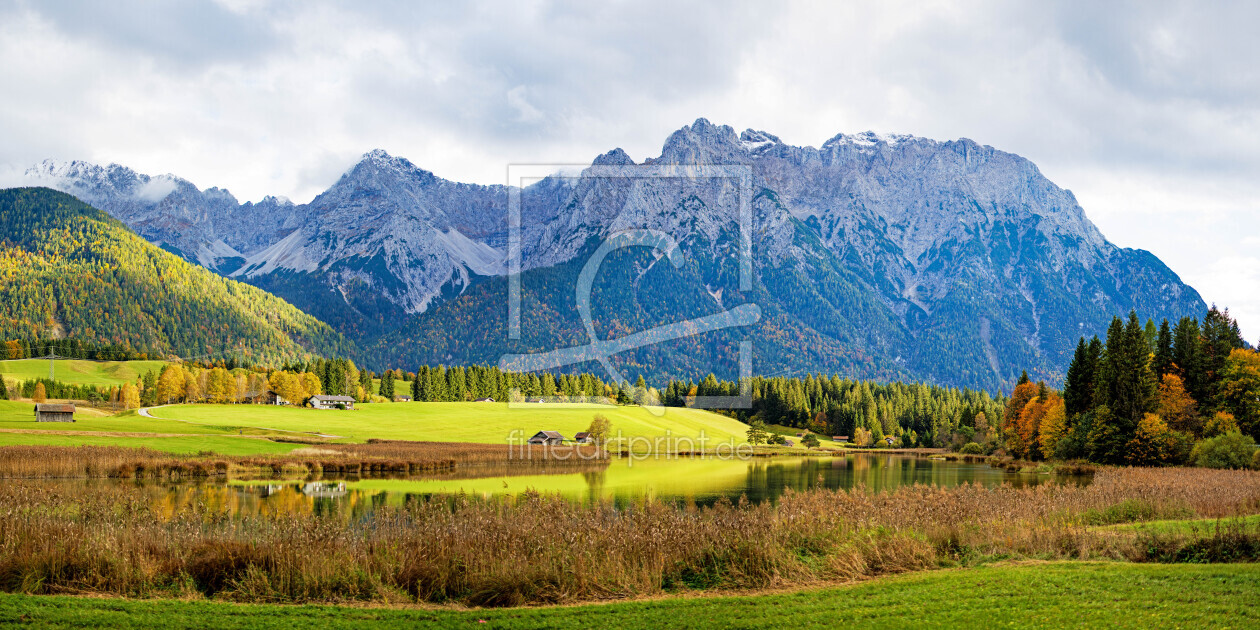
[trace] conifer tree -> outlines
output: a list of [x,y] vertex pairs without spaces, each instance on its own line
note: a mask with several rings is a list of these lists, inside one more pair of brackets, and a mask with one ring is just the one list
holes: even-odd
[[1094,371],[1096,367],[1096,357],[1091,356],[1091,350],[1092,344],[1087,345],[1085,339],[1081,336],[1074,356],[1066,375],[1063,396],[1066,414],[1070,417],[1088,411],[1092,406],[1094,382]]
[[428,401],[428,366],[421,366],[412,382],[411,389],[411,394],[413,401]]
[[382,373],[380,380],[380,389],[379,394],[389,400],[393,400],[395,392],[395,379],[393,370],[387,370]]
[[1102,388],[1106,394],[1100,402],[1108,406],[1119,424],[1118,429],[1127,438],[1146,413],[1153,411],[1157,398],[1155,381],[1149,367],[1149,350],[1144,331],[1135,313],[1130,313],[1128,325],[1119,330],[1114,342],[1111,335],[1118,327],[1118,317],[1113,324],[1113,329],[1109,334],[1105,355],[1106,368],[1111,374],[1110,382]]
[[1173,349],[1173,336],[1167,319],[1163,319],[1158,330],[1153,367],[1157,378],[1161,379],[1172,371],[1174,362]]
[[1194,399],[1201,400],[1207,385],[1203,380],[1202,367],[1202,345],[1199,325],[1196,319],[1189,317],[1183,317],[1174,328],[1173,335],[1173,362],[1183,379],[1187,390]]

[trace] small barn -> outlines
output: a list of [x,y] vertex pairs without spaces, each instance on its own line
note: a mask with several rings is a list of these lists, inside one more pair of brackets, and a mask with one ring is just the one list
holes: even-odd
[[849,436],[832,436],[833,442],[839,442],[841,443],[849,441]]
[[588,432],[580,432],[575,435],[574,441],[578,443],[594,443],[595,441],[594,437]]
[[564,437],[558,431],[540,431],[526,441],[530,444],[555,445],[561,445],[564,441]]
[[895,441],[895,438],[891,436],[887,436],[884,438],[888,446],[893,446]]
[[355,401],[353,397],[341,395],[317,395],[310,398],[309,403],[314,409],[334,409],[343,408],[352,410]]
[[394,402],[412,402],[412,397],[408,395],[399,395],[394,397]]
[[785,439],[784,444],[784,445],[788,447],[792,447],[795,445],[792,439]]
[[492,398],[487,397],[483,398],[479,398],[473,401],[476,402],[490,402],[492,403],[496,401]]
[[46,403],[39,403],[35,405],[35,414],[37,422],[74,422],[75,405],[71,404]]

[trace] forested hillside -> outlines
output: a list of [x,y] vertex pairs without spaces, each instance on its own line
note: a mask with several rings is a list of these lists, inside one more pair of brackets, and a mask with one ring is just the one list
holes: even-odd
[[72,337],[88,344],[122,346],[159,356],[171,354],[186,356],[204,355],[253,361],[289,361],[311,356],[343,356],[352,350],[344,339],[325,324],[265,291],[219,276],[152,245],[109,216],[71,196],[44,187],[0,190],[0,339]]

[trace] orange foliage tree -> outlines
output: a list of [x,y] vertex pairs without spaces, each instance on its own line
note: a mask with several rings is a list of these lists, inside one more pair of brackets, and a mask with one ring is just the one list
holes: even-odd
[[1003,426],[1003,433],[1006,439],[1007,450],[1013,453],[1024,453],[1028,450],[1026,443],[1018,430],[1018,422],[1023,413],[1024,409],[1038,394],[1038,385],[1027,382],[1017,386],[1008,401],[1006,406]]

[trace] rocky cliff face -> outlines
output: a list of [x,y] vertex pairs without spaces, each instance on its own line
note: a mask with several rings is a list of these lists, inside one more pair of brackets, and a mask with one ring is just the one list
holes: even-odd
[[[27,173],[33,180],[64,190],[107,210],[149,239],[205,266],[267,287],[365,342],[369,363],[494,362],[502,352],[545,349],[584,340],[574,309],[572,281],[597,242],[622,230],[647,228],[668,234],[680,244],[686,265],[659,265],[655,254],[628,252],[610,258],[593,291],[601,335],[616,336],[754,301],[765,315],[753,328],[626,353],[623,363],[651,376],[713,370],[734,376],[726,344],[737,336],[754,338],[760,373],[820,371],[990,387],[1008,384],[1026,367],[1054,379],[1065,367],[1078,335],[1101,333],[1112,316],[1137,309],[1143,317],[1198,315],[1206,308],[1197,293],[1148,252],[1116,248],[1089,221],[1071,193],[1048,181],[1029,160],[966,140],[943,142],[903,135],[839,134],[818,148],[789,146],[765,131],[735,131],[701,119],[669,136],[659,157],[645,161],[657,177],[606,177],[609,167],[636,167],[619,148],[599,157],[581,177],[553,177],[522,190],[521,248],[526,315],[520,342],[505,339],[508,188],[454,183],[375,150],[308,205],[295,205],[276,198],[243,205],[219,188],[202,191],[172,176],[148,177],[122,167],[44,163]],[[751,167],[753,289],[741,292],[738,285],[739,181],[711,177],[713,164]]]

